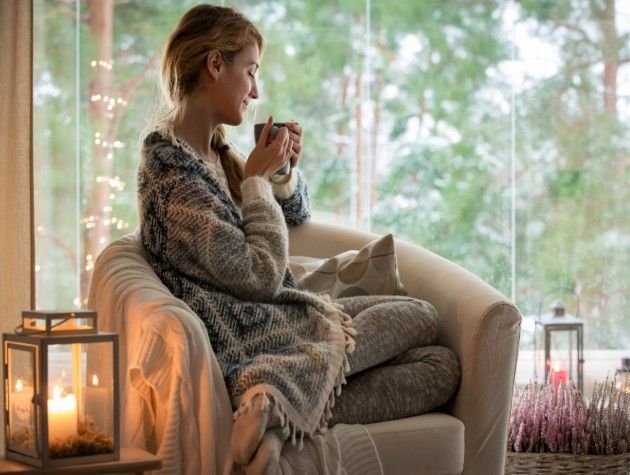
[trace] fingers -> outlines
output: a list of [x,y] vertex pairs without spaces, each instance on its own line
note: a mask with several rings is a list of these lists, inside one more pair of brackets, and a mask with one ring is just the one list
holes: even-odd
[[273,142],[274,145],[277,145],[277,150],[284,150],[288,143],[292,142],[291,141],[287,127],[281,127],[277,133],[275,138]]
[[286,122],[281,128],[280,126],[277,136],[279,138],[283,132],[281,131],[284,129],[286,130],[290,139],[293,143],[301,146],[302,140],[302,129],[300,125],[296,122]]
[[294,142],[293,143],[293,151],[296,155],[300,155],[302,151],[302,146],[300,143]]
[[290,139],[292,143],[292,150],[290,154],[288,154],[289,158],[291,161],[291,166],[295,167],[301,156],[302,150],[302,135],[303,129],[297,122],[293,121],[291,122],[286,122],[285,127],[288,131]]
[[300,126],[298,122],[292,121],[290,122],[286,122],[285,125],[290,131],[297,135],[301,136],[303,131],[302,127]]
[[293,143],[292,148],[292,152],[290,156],[291,164],[291,168],[296,167],[301,157],[302,152],[303,148],[302,142],[303,138],[303,129],[296,121],[286,122],[286,126],[289,130],[289,134],[291,139]]
[[270,116],[262,131],[256,148],[267,149],[263,156],[267,156],[265,162],[258,171],[258,165],[254,166],[252,165],[258,161],[256,159],[252,162],[250,175],[255,174],[266,176],[271,176],[288,162],[295,168],[299,160],[302,149],[302,128],[295,122],[290,122],[279,128],[273,139],[271,139],[271,133],[274,119]]
[[289,136],[289,137],[293,143],[301,146],[302,140],[302,136],[294,133],[290,131]]
[[295,142],[301,144],[303,131],[302,127],[296,122],[288,122],[284,124],[286,125],[285,126],[289,131],[290,138]]
[[282,156],[283,154],[282,167],[288,161],[286,160],[290,160],[293,153],[293,141],[290,139],[288,134],[287,133],[287,138],[283,149],[280,149],[283,151]]
[[291,156],[292,152],[292,142],[289,136],[288,130],[284,127],[281,127],[278,131],[274,140],[269,146],[269,150],[274,158],[270,164],[270,165],[274,172],[281,168]]
[[273,117],[271,116],[270,115],[262,131],[257,144],[263,145],[268,143],[268,141],[272,125],[273,125]]
[[290,139],[289,139],[287,144],[285,153],[286,159],[290,159],[293,153],[293,141]]

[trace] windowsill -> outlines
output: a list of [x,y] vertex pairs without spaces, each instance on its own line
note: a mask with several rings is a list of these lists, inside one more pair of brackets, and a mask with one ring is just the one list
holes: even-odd
[[[621,367],[621,358],[630,356],[630,349],[612,350],[592,350],[584,349],[584,366],[583,370],[584,384],[584,396],[588,398],[592,394],[594,382],[603,382],[609,373],[611,377],[614,377],[616,369]],[[515,384],[525,384],[534,379],[534,350],[519,350],[515,379]],[[540,381],[544,375],[538,375]],[[540,359],[544,358],[541,352]]]

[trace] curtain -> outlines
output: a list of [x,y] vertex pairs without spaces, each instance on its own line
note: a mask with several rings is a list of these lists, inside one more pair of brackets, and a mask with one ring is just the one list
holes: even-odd
[[[32,163],[32,16],[33,6],[31,0],[0,0],[0,44],[2,48],[0,55],[0,131],[0,331],[11,332],[21,319],[21,311],[32,307],[34,300],[33,256]],[[0,451],[4,452],[4,429],[0,433]],[[4,391],[4,384],[0,384],[0,391]]]

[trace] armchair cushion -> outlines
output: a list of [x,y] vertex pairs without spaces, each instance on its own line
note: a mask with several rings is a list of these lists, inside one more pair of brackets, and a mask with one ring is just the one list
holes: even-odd
[[424,474],[453,474],[461,472],[464,462],[464,424],[454,417],[443,413],[430,413],[399,420],[375,423],[366,425],[378,450],[385,474],[407,475]]
[[400,282],[393,235],[389,234],[369,243],[359,250],[348,250],[327,259],[322,259],[305,256],[289,256],[289,265],[295,276],[298,288],[318,293],[325,293],[334,298],[362,295],[406,295],[406,291]]

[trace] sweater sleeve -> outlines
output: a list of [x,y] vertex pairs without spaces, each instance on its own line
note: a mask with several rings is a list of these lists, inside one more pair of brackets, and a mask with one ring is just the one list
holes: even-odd
[[[287,177],[273,177],[269,179],[272,186],[272,191],[285,217],[286,224],[293,226],[301,224],[308,221],[311,217],[311,210],[309,193],[305,178],[300,169],[296,168],[291,168],[290,173]],[[245,157],[233,144],[229,144],[237,154],[245,161]]]
[[305,178],[301,170],[297,168],[293,168],[287,180],[282,181],[272,178],[273,193],[283,212],[287,224],[292,226],[302,224],[310,219],[311,215],[310,199]]
[[243,181],[241,188],[243,198],[241,211],[243,223],[237,223],[228,217],[225,205],[199,182],[192,180],[184,180],[170,189],[166,210],[166,246],[169,263],[179,271],[198,281],[206,282],[243,300],[270,301],[282,286],[287,263],[288,247],[287,230],[282,210],[273,197],[270,181],[259,177],[252,177]]

